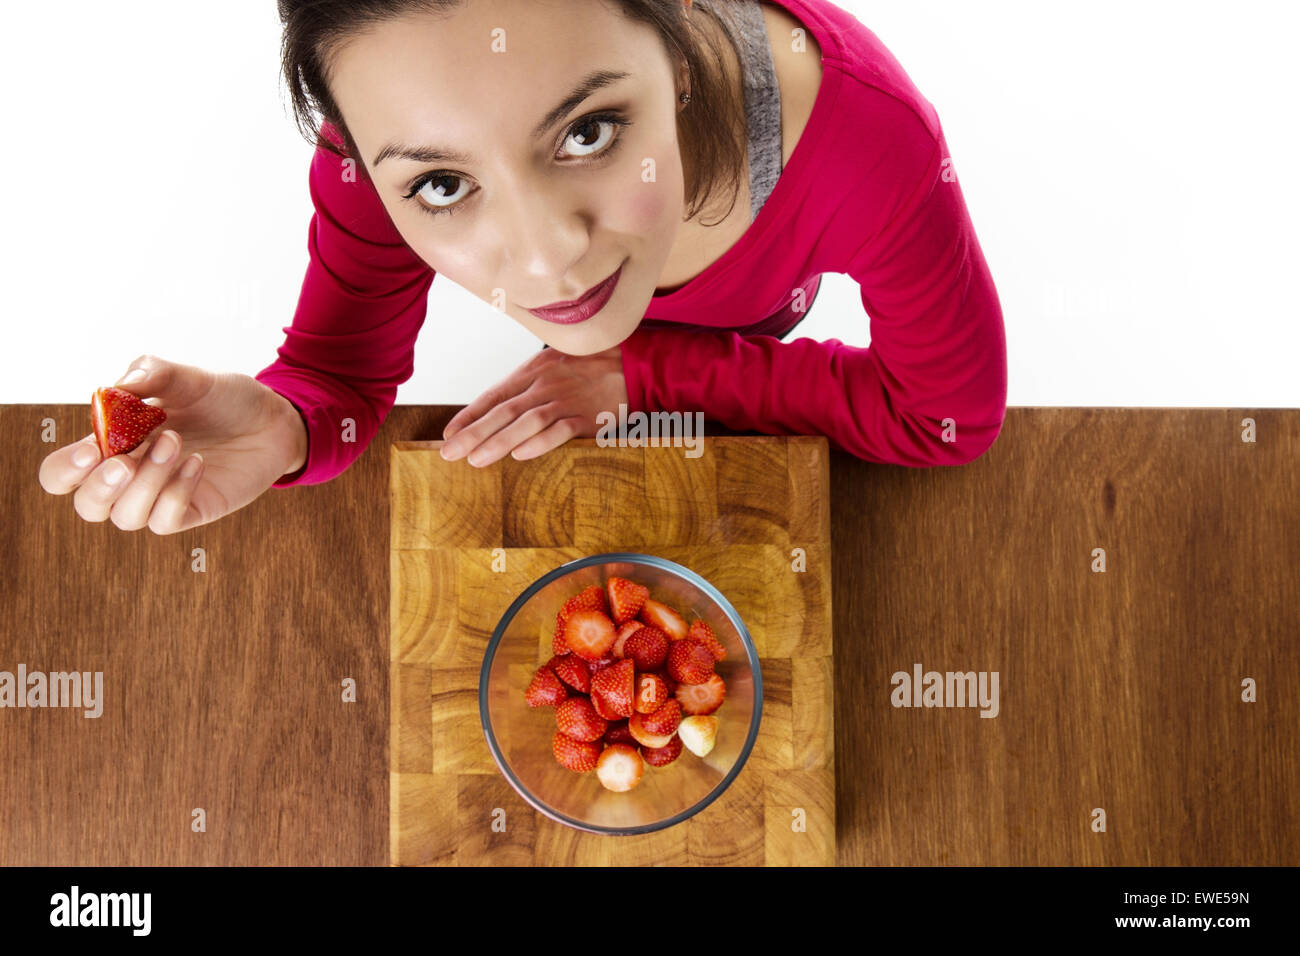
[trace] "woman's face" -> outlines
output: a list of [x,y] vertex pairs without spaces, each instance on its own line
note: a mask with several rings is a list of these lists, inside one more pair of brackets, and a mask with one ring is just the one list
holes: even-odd
[[[512,317],[553,348],[576,356],[613,348],[633,332],[644,315],[677,236],[684,209],[683,174],[676,132],[678,88],[685,88],[653,27],[628,20],[603,0],[478,0],[460,5],[449,15],[421,15],[378,25],[344,45],[331,61],[330,88],[380,197],[402,238],[431,268]],[[619,281],[606,305],[585,321],[559,325],[528,310],[578,298],[622,267]],[[565,102],[591,73],[626,73],[577,102]],[[385,149],[390,145],[427,154],[414,159]]]

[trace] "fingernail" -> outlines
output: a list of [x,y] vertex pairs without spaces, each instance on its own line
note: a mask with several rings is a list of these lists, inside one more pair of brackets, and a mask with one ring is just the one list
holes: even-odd
[[99,454],[95,445],[91,444],[84,444],[73,454],[73,462],[76,467],[83,468],[88,466],[99,458]]
[[187,478],[191,478],[195,476],[202,464],[201,456],[195,454],[186,462],[181,471],[182,477]]
[[128,470],[126,466],[119,460],[110,460],[105,467],[104,480],[110,486],[118,484],[126,477]]
[[120,380],[119,385],[129,385],[143,380],[148,373],[144,370],[138,368],[131,371]]
[[453,460],[457,457],[459,452],[458,447],[453,443],[447,443],[449,444],[444,444],[440,450],[441,456],[446,460]]
[[150,452],[150,460],[156,464],[163,464],[171,460],[178,448],[178,443],[170,432],[164,432],[155,442]]

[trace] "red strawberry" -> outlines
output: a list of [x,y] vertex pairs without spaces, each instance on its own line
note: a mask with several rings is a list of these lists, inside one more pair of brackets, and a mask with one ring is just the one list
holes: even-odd
[[590,687],[590,674],[584,662],[571,654],[563,656],[552,657],[546,666],[550,668],[565,684],[582,693],[589,693]]
[[585,662],[589,673],[593,675],[619,661],[611,652],[600,658],[599,659]]
[[641,623],[637,621],[627,621],[620,625],[616,633],[616,639],[611,651],[615,657],[621,658],[625,656],[624,649],[626,641],[634,632],[643,627]]
[[674,679],[663,669],[659,669],[652,673],[662,679],[667,686],[669,695],[674,694],[678,686],[678,682]]
[[619,625],[636,617],[649,595],[649,588],[624,578],[611,576],[607,582],[607,594],[612,619]]
[[714,673],[704,683],[679,685],[675,693],[675,698],[679,703],[683,712],[688,715],[708,715],[714,713],[722,704],[726,696],[726,687],[722,677]]
[[624,660],[594,674],[592,678],[592,694],[601,696],[605,705],[620,717],[631,717],[634,712],[634,663],[630,660]]
[[715,662],[712,654],[705,645],[693,639],[685,638],[672,644],[668,657],[667,668],[670,675],[680,683],[691,684],[703,683],[714,671]]
[[658,748],[641,747],[641,752],[644,762],[650,766],[659,767],[666,766],[674,761],[682,753],[683,745],[679,736],[674,735],[665,746]]
[[633,737],[628,729],[628,723],[625,718],[616,722],[611,722],[603,739],[606,745],[620,743],[636,744],[635,738]]
[[581,773],[596,769],[602,750],[600,743],[579,741],[557,731],[553,738],[553,753],[558,763],[570,770]]
[[634,706],[635,710],[640,713],[652,713],[662,705],[671,695],[667,684],[663,678],[655,673],[640,674],[637,678],[637,691]]
[[553,654],[560,656],[567,655],[572,652],[564,638],[564,630],[565,624],[564,619],[561,615],[557,615],[557,619],[556,628],[553,637]]
[[681,707],[676,699],[670,699],[653,712],[641,715],[641,726],[649,733],[655,735],[671,735],[675,732],[682,717]]
[[716,661],[723,661],[726,656],[726,651],[722,644],[718,641],[711,628],[705,621],[696,619],[690,626],[687,636],[698,640],[708,648]]
[[556,674],[546,666],[542,666],[537,671],[525,693],[525,699],[529,707],[533,708],[550,705],[557,705],[569,697],[564,685]]
[[646,715],[637,713],[628,720],[628,727],[629,731],[636,741],[644,747],[655,749],[667,746],[673,734],[654,734],[647,730],[644,723]]
[[647,598],[638,616],[642,622],[656,627],[663,631],[673,642],[686,637],[688,630],[687,624],[680,614],[663,603]]
[[644,766],[641,756],[637,749],[629,744],[621,743],[607,746],[600,754],[595,767],[598,779],[605,788],[617,792],[625,792],[636,786],[642,777]]
[[609,617],[600,610],[580,609],[571,612],[567,615],[564,633],[564,640],[574,653],[589,660],[595,660],[605,655],[613,645],[616,636],[613,623]]
[[669,650],[669,640],[662,630],[653,626],[642,626],[629,637],[624,647],[624,656],[633,660],[638,671],[646,671],[656,669],[664,664]]
[[124,389],[113,387],[100,387],[93,393],[91,405],[92,426],[102,458],[106,459],[115,455],[129,452],[141,444],[152,430],[166,421],[167,415],[161,408],[144,402],[140,397]]
[[609,609],[604,590],[600,585],[590,585],[578,594],[569,598],[558,613],[566,619],[578,610],[592,610],[599,611],[608,616]]
[[590,700],[597,714],[608,721],[614,722],[620,719],[621,715],[612,709],[601,694],[593,687]]
[[579,741],[595,741],[603,737],[608,727],[608,721],[597,714],[591,702],[586,697],[576,696],[567,699],[558,705],[555,710],[557,726],[560,732]]

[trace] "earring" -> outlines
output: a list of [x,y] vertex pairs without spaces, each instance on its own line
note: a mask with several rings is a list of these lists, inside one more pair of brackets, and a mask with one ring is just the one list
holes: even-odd
[[683,106],[688,104],[691,100],[691,94],[688,92],[684,92],[680,95],[679,99]]

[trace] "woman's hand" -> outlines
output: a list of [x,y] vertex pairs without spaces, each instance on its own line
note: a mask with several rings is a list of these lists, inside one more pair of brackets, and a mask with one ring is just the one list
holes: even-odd
[[455,415],[444,429],[443,457],[451,461],[466,455],[471,465],[482,467],[510,454],[518,461],[537,457],[575,437],[595,437],[599,430],[597,415],[604,410],[617,415],[619,405],[628,403],[620,346],[587,356],[571,356],[552,348],[542,350]]
[[[110,519],[120,529],[129,531],[146,528],[162,536],[209,523],[250,503],[283,475],[302,466],[306,456],[306,427],[293,405],[273,390],[247,375],[209,371],[144,355],[130,367],[146,371],[142,379],[118,382],[118,386],[143,398],[155,398],[168,415],[163,427],[134,450],[102,461],[93,435],[49,453],[40,466],[39,482],[46,491],[57,496],[75,491],[73,502],[77,514],[90,523]],[[184,466],[196,461],[198,469],[187,476]],[[154,461],[155,450],[164,460]]]

